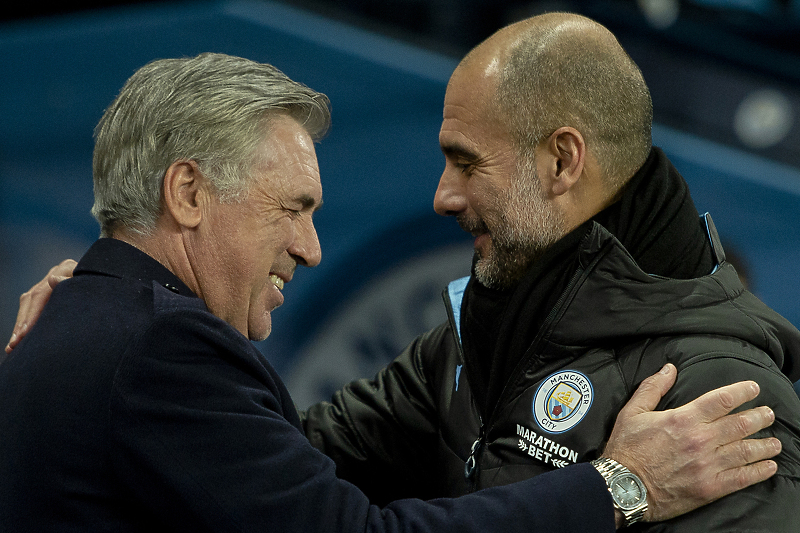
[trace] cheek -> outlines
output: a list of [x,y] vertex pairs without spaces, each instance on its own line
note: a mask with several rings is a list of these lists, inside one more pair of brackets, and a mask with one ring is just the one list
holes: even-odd
[[495,186],[487,177],[479,180],[475,179],[470,182],[467,187],[467,200],[473,211],[482,216],[491,216],[490,214],[494,212],[502,211],[505,201],[506,195],[503,193],[507,190]]
[[259,230],[258,240],[253,246],[259,251],[260,259],[262,262],[271,261],[287,251],[293,242],[296,234],[294,221],[284,218],[269,225],[265,226]]
[[476,195],[474,199],[470,202],[473,211],[481,220],[485,224],[492,230],[497,230],[497,225],[503,221],[502,214],[503,209],[501,205],[496,205],[499,203],[492,201],[493,197],[486,195]]

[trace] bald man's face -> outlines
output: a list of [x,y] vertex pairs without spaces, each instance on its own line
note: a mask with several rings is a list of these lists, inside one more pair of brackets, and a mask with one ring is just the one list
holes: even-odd
[[564,234],[563,214],[543,190],[534,161],[520,161],[511,137],[500,122],[499,113],[492,103],[496,80],[499,73],[497,62],[476,60],[457,68],[448,86],[439,141],[447,162],[434,199],[434,209],[441,215],[456,217],[462,229],[475,236],[475,250],[478,257],[476,276],[483,285],[496,288],[508,288],[517,282],[540,255]]

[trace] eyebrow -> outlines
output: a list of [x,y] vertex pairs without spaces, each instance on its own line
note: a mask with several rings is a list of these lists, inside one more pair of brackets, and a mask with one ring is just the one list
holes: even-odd
[[461,157],[468,160],[478,160],[479,156],[472,150],[463,144],[458,142],[449,142],[446,144],[440,144],[441,150],[445,156],[456,157]]

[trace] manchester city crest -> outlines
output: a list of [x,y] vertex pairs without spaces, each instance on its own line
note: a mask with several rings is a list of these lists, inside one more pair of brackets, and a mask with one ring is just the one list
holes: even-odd
[[533,403],[533,412],[537,425],[546,432],[556,434],[565,432],[577,425],[587,413],[593,401],[593,388],[591,383],[585,375],[576,371],[560,371],[549,376],[540,384],[535,395]]

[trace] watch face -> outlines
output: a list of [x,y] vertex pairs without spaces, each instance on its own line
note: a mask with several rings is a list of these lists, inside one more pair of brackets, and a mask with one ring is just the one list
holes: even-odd
[[611,489],[611,493],[614,500],[623,510],[631,510],[643,503],[644,497],[642,489],[634,475],[630,474],[622,474],[612,480]]

